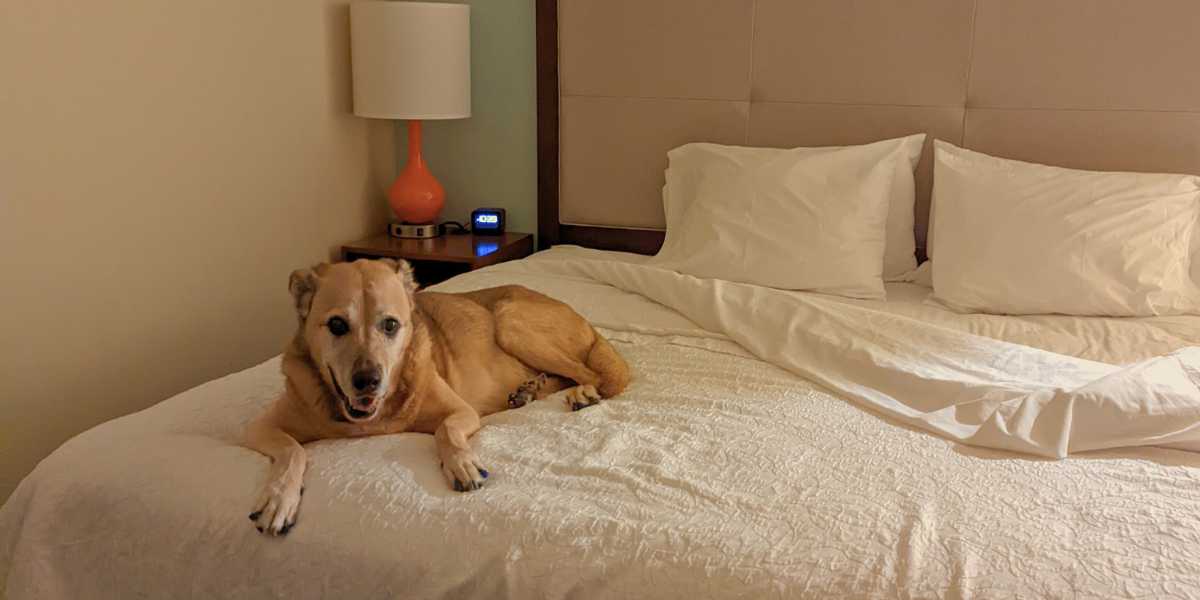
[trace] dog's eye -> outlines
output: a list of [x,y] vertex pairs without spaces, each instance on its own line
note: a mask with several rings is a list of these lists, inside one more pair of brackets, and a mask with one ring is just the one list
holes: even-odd
[[400,324],[398,320],[394,318],[389,317],[382,322],[382,327],[385,333],[392,335],[396,333],[400,329]]
[[345,335],[349,330],[349,326],[345,319],[338,317],[332,317],[327,321],[326,325],[331,333],[335,336],[339,337]]

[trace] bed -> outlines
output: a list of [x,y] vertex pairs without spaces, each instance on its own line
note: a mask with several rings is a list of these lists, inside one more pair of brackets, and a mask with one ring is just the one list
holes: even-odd
[[[1056,461],[972,448],[899,424],[840,399],[642,296],[561,273],[554,265],[577,259],[638,262],[636,255],[562,247],[447,281],[441,289],[457,291],[514,282],[563,298],[600,326],[635,369],[635,384],[619,398],[575,414],[553,398],[487,418],[475,444],[495,472],[485,492],[465,495],[449,491],[438,470],[430,436],[411,434],[313,444],[300,523],[287,538],[264,538],[245,522],[245,507],[264,475],[266,459],[238,445],[241,431],[281,390],[277,360],[200,386],[156,406],[83,433],[42,462],[0,513],[0,563],[7,566],[9,598],[40,597],[756,597],[995,597],[1187,597],[1200,588],[1200,454],[1159,448],[1099,452]],[[921,303],[927,288],[899,282],[887,302],[849,301],[958,330],[1070,352],[1082,341],[1093,358],[1126,361],[1200,342],[1200,317],[1131,321],[1053,317],[1021,319],[957,315]]]
[[[793,598],[798,597],[1194,597],[1200,594],[1200,452],[1152,445],[1086,452],[1089,430],[1077,426],[1065,458],[984,448],[931,433],[928,423],[873,405],[776,349],[755,345],[772,331],[713,326],[714,303],[672,303],[660,285],[639,287],[633,276],[662,242],[661,176],[666,150],[689,140],[784,146],[852,144],[920,132],[994,154],[1096,169],[1200,172],[1200,90],[1189,74],[1193,57],[1169,40],[1189,36],[1200,10],[1187,2],[933,0],[911,3],[766,0],[722,0],[695,12],[682,0],[538,0],[539,242],[544,252],[454,278],[437,289],[454,292],[517,282],[570,303],[612,341],[634,370],[634,383],[623,395],[575,414],[553,397],[489,417],[473,443],[494,473],[485,490],[468,495],[449,490],[438,469],[430,436],[408,434],[314,443],[297,527],[285,538],[262,537],[246,520],[246,510],[265,474],[268,459],[240,446],[241,432],[282,389],[278,359],[206,384],[73,438],[38,466],[0,510],[0,581],[9,599],[111,597]],[[805,307],[811,317],[864,317],[854,340],[884,340],[869,330],[893,331],[895,372],[962,349],[975,363],[1012,356],[1063,370],[1038,376],[1062,385],[1200,345],[1200,316],[1125,318],[963,315],[927,303],[928,286],[891,281],[886,300],[841,299],[801,292],[773,293],[768,299]],[[925,255],[931,170],[927,149],[917,173],[916,254]]]

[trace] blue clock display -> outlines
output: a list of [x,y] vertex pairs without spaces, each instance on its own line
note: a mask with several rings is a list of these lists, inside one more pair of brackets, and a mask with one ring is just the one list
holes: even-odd
[[471,216],[472,228],[473,234],[492,235],[502,234],[505,230],[506,218],[505,209],[499,208],[478,208],[473,211]]

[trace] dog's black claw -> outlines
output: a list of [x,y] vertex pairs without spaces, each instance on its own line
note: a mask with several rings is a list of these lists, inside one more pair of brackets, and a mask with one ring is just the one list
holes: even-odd
[[303,496],[305,492],[305,488],[303,485],[300,490],[300,495]]
[[248,516],[249,520],[254,521],[258,520],[258,519],[261,515],[261,511],[257,511],[250,513]]
[[471,480],[464,483],[455,479],[454,486],[455,491],[466,492],[476,491],[482,489],[484,482]]
[[489,473],[487,470],[483,469],[479,469],[479,471],[481,475],[485,479],[489,477]]
[[264,530],[264,528],[260,526],[257,526],[256,528],[261,534]]
[[287,535],[295,523],[294,522],[290,523],[286,523],[279,531],[279,535],[284,536],[282,535]]

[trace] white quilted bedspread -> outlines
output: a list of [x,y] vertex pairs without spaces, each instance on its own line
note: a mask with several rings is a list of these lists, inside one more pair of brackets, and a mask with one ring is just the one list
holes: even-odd
[[[8,598],[262,597],[657,598],[1128,597],[1161,598],[1200,596],[1200,454],[1159,448],[1103,451],[1050,460],[960,445],[866,411],[750,354],[647,299],[589,281],[538,274],[539,257],[520,266],[487,270],[450,282],[449,290],[517,281],[565,298],[596,322],[629,324],[606,332],[634,369],[635,382],[625,395],[577,414],[550,400],[488,418],[474,443],[493,473],[487,489],[466,495],[450,491],[438,471],[431,437],[415,434],[313,443],[298,526],[285,538],[265,538],[245,519],[268,460],[237,445],[242,427],[270,402],[282,386],[276,360],[200,386],[139,413],[115,420],[76,437],[40,464],[0,510],[0,583],[6,579]],[[1200,341],[1199,321],[1050,320],[989,328],[977,319],[939,315],[928,320],[998,338],[1019,329],[1022,343],[1124,333],[1141,345],[1114,348],[1111,362],[1131,361]],[[893,309],[918,318],[928,310],[915,301]]]

